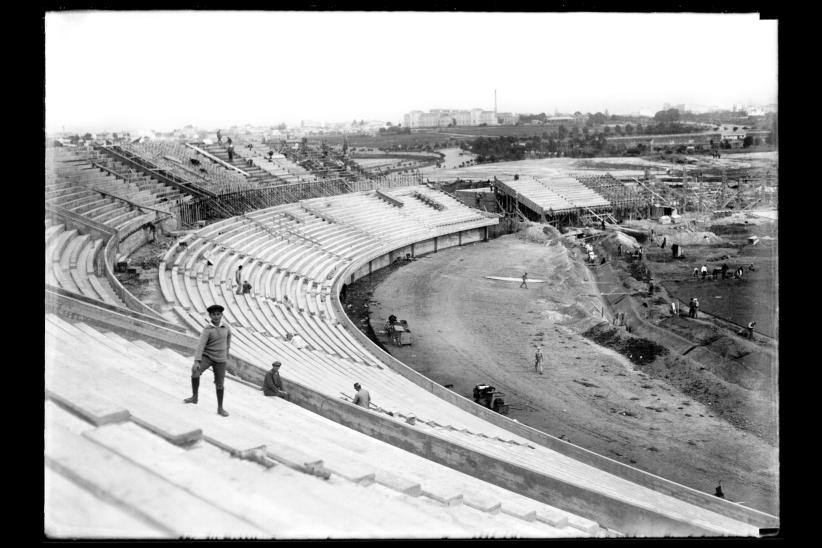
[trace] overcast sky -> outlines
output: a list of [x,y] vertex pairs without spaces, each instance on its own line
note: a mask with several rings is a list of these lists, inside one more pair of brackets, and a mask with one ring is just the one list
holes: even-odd
[[729,107],[734,103],[765,104],[777,102],[777,21],[759,19],[758,14],[494,13],[342,12],[75,11],[45,14],[45,98],[47,131],[155,130],[166,131],[191,124],[211,130],[236,124],[299,124],[301,120],[339,122],[371,118],[401,123],[404,112],[437,108],[493,109],[496,88],[499,112],[531,113],[565,111],[627,113],[645,109],[661,110],[664,103]]

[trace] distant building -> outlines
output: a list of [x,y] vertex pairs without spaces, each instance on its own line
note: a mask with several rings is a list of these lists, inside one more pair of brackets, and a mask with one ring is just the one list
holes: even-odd
[[726,140],[732,148],[742,148],[745,138],[749,133],[764,138],[768,132],[764,131],[750,131],[738,126],[721,126],[717,130],[694,133],[680,134],[652,135],[618,136],[606,138],[608,144],[621,145],[630,148],[642,143],[649,147],[672,147],[682,145],[707,147],[713,145],[718,146]]
[[404,126],[412,128],[421,127],[446,127],[452,124],[460,126],[477,126],[481,124],[494,125],[498,124],[496,114],[492,111],[487,111],[480,109],[463,110],[443,109],[433,109],[428,112],[424,112],[417,110],[411,111],[403,116]]
[[498,123],[505,125],[512,125],[516,124],[519,119],[519,115],[513,113],[505,112],[497,113],[497,119]]

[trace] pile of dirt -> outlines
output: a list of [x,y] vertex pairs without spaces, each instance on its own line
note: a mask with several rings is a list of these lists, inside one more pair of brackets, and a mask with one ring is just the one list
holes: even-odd
[[634,237],[619,231],[609,231],[609,233],[600,239],[598,243],[604,248],[607,253],[613,256],[616,256],[618,247],[621,243],[623,254],[639,246],[638,242]]
[[516,234],[516,238],[530,242],[544,244],[558,241],[560,234],[554,227],[537,224],[529,224],[527,225],[521,225],[520,230]]
[[606,323],[600,323],[581,334],[586,337],[603,346],[611,348],[624,355],[634,364],[643,365],[654,362],[659,356],[663,356],[669,353],[668,349],[652,341],[629,334],[623,330],[612,327]]
[[667,245],[675,244],[684,245],[714,245],[726,243],[724,239],[712,232],[706,231],[683,231],[685,230],[662,235],[667,238]]

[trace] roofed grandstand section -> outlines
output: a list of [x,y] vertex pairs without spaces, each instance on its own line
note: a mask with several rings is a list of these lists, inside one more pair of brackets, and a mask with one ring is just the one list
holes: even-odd
[[593,211],[609,209],[612,205],[609,201],[593,190],[579,182],[575,177],[563,177],[537,178],[500,181],[496,179],[494,185],[499,193],[512,199],[526,208],[539,218],[551,217],[558,215],[578,214]]

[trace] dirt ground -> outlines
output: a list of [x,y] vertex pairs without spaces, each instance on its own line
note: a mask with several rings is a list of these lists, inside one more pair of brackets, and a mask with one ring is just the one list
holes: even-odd
[[[582,263],[582,254],[569,249],[557,238],[526,240],[521,233],[503,236],[491,241],[445,250],[381,271],[350,286],[348,296],[349,312],[366,332],[368,328],[367,316],[388,352],[423,374],[469,398],[475,383],[490,383],[503,393],[510,408],[509,417],[598,453],[710,494],[720,479],[727,498],[776,515],[779,511],[778,446],[716,411],[717,395],[744,382],[744,369],[726,379],[708,368],[692,371],[684,367],[671,371],[678,358],[646,341],[615,340],[603,323],[603,305],[594,276]],[[396,348],[379,332],[390,313],[408,321],[414,344]],[[547,280],[521,289],[518,282],[491,280],[485,276],[520,277],[525,271],[531,279]],[[711,396],[703,398],[679,379],[699,372],[697,380]],[[533,357],[537,345],[541,345],[546,359],[543,376],[534,372]],[[615,350],[594,341],[609,343]]]

